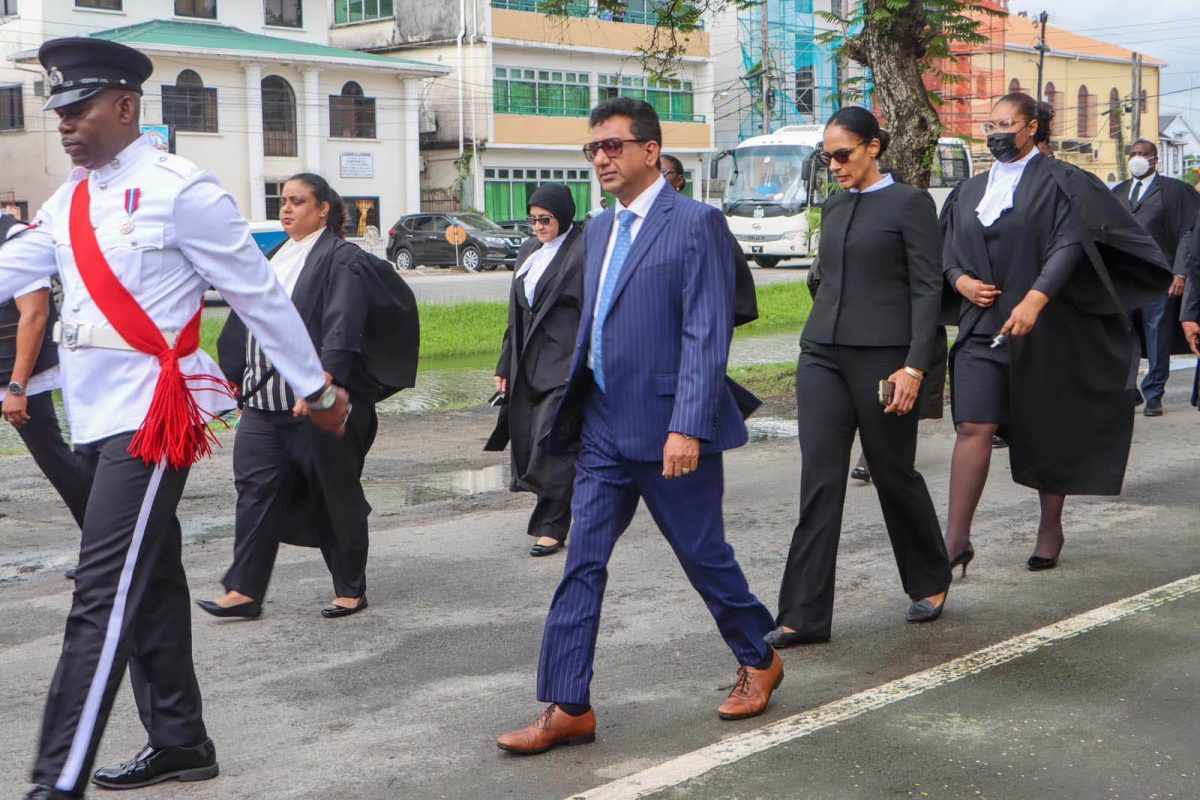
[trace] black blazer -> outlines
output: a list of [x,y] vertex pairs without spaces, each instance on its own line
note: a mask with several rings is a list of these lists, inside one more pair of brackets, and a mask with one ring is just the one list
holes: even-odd
[[1176,275],[1186,276],[1187,243],[1200,210],[1200,192],[1182,181],[1157,174],[1135,207],[1130,205],[1130,192],[1134,181],[1126,180],[1112,189],[1122,203],[1155,240]]
[[898,183],[873,193],[838,193],[824,203],[819,250],[821,282],[802,338],[817,343],[856,346],[908,346],[905,364],[928,372],[934,357],[942,295],[941,236],[934,202],[928,192]]
[[[539,395],[565,385],[569,372],[583,304],[583,241],[581,228],[576,225],[569,233],[556,254],[539,279],[533,308],[529,308],[524,290],[524,277],[514,278],[510,296],[508,324],[495,374],[512,381],[520,371],[532,390]],[[532,236],[519,249],[514,268],[514,274],[542,244]]]
[[[324,369],[332,375],[334,381],[355,395],[369,394],[374,387],[365,372],[361,356],[362,337],[370,304],[367,287],[360,275],[362,250],[354,244],[343,240],[327,229],[320,236],[310,252],[292,294],[292,300],[305,324]],[[247,330],[236,314],[232,311],[218,339],[218,359],[223,374],[244,392],[255,387],[242,386],[246,362],[246,344]]]

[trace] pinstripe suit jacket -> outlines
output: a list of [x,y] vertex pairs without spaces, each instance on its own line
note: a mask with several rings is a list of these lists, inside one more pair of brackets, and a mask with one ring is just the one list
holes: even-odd
[[[617,411],[611,435],[624,459],[659,462],[668,433],[677,432],[701,439],[701,454],[718,453],[747,443],[745,419],[760,403],[752,394],[726,377],[735,298],[735,272],[725,221],[719,210],[668,190],[661,191],[642,224],[618,278],[602,334],[606,396]],[[583,312],[566,392],[551,433],[550,447],[556,451],[572,449],[578,442],[583,412],[593,382],[587,364],[602,263],[615,217],[611,209],[589,222],[584,232],[585,282]]]

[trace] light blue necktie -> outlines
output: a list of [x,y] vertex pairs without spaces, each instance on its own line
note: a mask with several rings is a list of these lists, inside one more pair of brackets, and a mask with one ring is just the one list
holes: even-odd
[[618,213],[619,224],[617,236],[597,305],[592,335],[593,367],[594,380],[602,392],[606,390],[603,374],[602,345],[602,332],[614,291],[618,281],[623,264],[631,248],[632,242],[631,230],[633,221],[638,217],[633,211],[623,210]]

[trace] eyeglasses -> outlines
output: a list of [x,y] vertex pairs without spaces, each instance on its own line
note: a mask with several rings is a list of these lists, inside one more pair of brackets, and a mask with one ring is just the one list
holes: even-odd
[[1019,125],[1018,130],[1027,126],[1033,121],[1031,119],[1024,122],[1010,118],[1006,118],[994,122],[988,121],[981,124],[981,130],[988,135],[998,131],[1002,131],[1007,132],[1015,126]]
[[586,159],[590,162],[594,160],[598,151],[603,150],[606,156],[610,158],[616,158],[622,154],[625,143],[635,143],[644,144],[650,140],[644,139],[623,139],[614,137],[591,142],[582,146],[582,150]]
[[549,226],[555,219],[554,217],[547,215],[545,216],[530,216],[527,218],[527,222],[532,225],[538,225]]
[[833,152],[820,151],[815,156],[818,161],[828,167],[833,160],[840,164],[846,164],[855,150],[860,147],[866,144],[866,142],[860,142],[852,147],[839,149]]
[[668,177],[674,175],[678,175],[681,174],[673,170],[667,169],[661,169],[661,173],[663,177]]

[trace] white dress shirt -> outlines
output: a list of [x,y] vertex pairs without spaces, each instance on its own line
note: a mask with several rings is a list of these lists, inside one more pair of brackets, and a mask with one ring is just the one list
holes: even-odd
[[[666,185],[665,179],[660,175],[653,183],[633,200],[627,208],[617,199],[612,227],[603,260],[598,286],[596,302],[592,310],[593,326],[600,298],[620,227],[620,215],[623,210],[632,211],[635,215],[630,230],[631,244],[635,240],[648,212]],[[593,369],[593,355],[590,340],[587,358],[588,367]]]
[[528,304],[532,309],[535,298],[536,287],[542,276],[558,252],[573,226],[550,242],[543,243],[541,247],[533,252],[517,272],[514,279],[524,276],[524,290]]
[[294,240],[289,237],[271,259],[270,263],[278,281],[290,298],[293,294],[296,284],[311,250],[320,236],[325,230],[324,226],[300,240]]
[[[32,396],[56,389],[61,387],[61,373],[59,365],[55,365],[31,376],[24,387],[26,396]],[[40,278],[14,292],[13,297],[18,298],[38,291],[51,289],[51,281],[47,278]],[[9,376],[0,376],[0,404],[6,399]],[[20,224],[14,224],[8,231],[6,239],[11,238],[18,233],[25,230],[27,226]]]
[[875,192],[893,185],[895,181],[891,173],[886,173],[882,175],[881,179],[865,189],[853,189],[847,190],[851,193],[870,193]]
[[1139,194],[1139,201],[1145,197],[1153,181],[1157,174],[1156,170],[1141,178],[1133,178],[1130,188],[1128,198],[1131,202],[1134,192],[1139,182],[1141,183],[1141,190]]
[[[63,321],[113,328],[85,288],[70,245],[69,222],[71,198],[80,181],[89,180],[91,222],[104,255],[117,278],[162,331],[181,331],[195,314],[209,285],[216,287],[258,339],[286,379],[304,397],[324,386],[323,370],[300,317],[254,241],[233,200],[210,173],[177,156],[159,152],[142,136],[98,170],[77,169],[39,211],[33,228],[0,248],[0,299],[6,299],[32,281],[59,273],[64,287]],[[137,430],[145,419],[161,371],[155,356],[133,351],[94,348],[60,349],[65,400],[73,441],[78,445]],[[216,415],[232,409],[233,401],[204,383],[192,383],[193,396],[204,410]],[[216,363],[202,349],[179,360],[184,375],[221,375]],[[131,214],[126,214],[126,189],[141,189],[140,206]]]
[[1009,163],[997,161],[990,168],[987,186],[983,197],[976,208],[977,216],[984,227],[990,227],[1004,212],[1013,207],[1016,190],[1026,167],[1032,159],[1040,154],[1035,146],[1028,155],[1019,160]]

